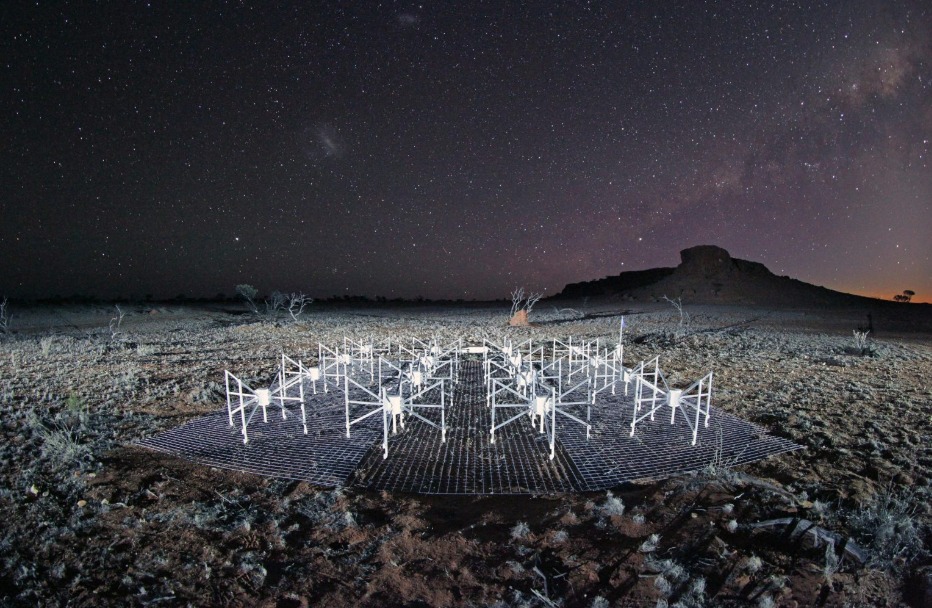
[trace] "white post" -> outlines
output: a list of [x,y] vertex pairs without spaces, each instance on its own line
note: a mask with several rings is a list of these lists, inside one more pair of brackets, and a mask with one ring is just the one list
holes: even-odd
[[[346,437],[350,439],[350,420],[349,399],[349,395],[348,376],[344,376],[344,396],[345,404],[346,426]],[[326,388],[326,375],[325,377],[324,384]]]
[[632,418],[630,436],[634,437],[636,423],[639,411],[642,391],[642,379],[640,373],[635,376],[635,393],[634,406]]
[[386,393],[384,388],[381,389],[383,421],[383,460],[388,458],[388,442],[389,438],[388,433],[388,421],[387,417],[388,413],[385,405]]
[[491,417],[490,444],[495,444],[495,417],[496,407],[495,392],[492,390],[490,395],[491,401],[490,405],[491,409]]
[[535,394],[535,413],[539,418],[539,433],[543,435],[545,426],[545,420],[547,413],[547,401],[548,397],[544,396],[539,396]]
[[[318,365],[322,372],[323,380],[323,390],[326,395],[328,391],[326,373],[326,367],[325,358],[323,354],[323,345],[319,342],[318,349]],[[316,390],[316,384],[315,386],[315,392]]]
[[659,358],[655,358],[655,366],[653,374],[653,383],[652,381],[653,388],[651,408],[652,408],[651,415],[651,421],[654,421],[654,411],[656,408],[656,403],[659,387],[658,388],[659,380]]
[[280,376],[279,380],[280,384],[279,388],[280,396],[280,402],[281,412],[283,420],[286,420],[286,412],[285,405],[286,390],[285,383],[286,379],[285,364],[285,355],[282,353],[281,361]]
[[[680,402],[683,391],[680,389],[671,389],[668,393],[668,403],[671,408],[671,424],[674,423],[676,408],[680,406]],[[698,415],[697,417],[697,425],[698,423]],[[701,383],[700,385],[700,391],[701,389]]]
[[242,433],[244,437],[244,444],[248,443],[248,438],[246,426],[245,407],[242,381],[237,378],[239,398],[240,403],[239,406],[240,413],[242,426]]
[[228,410],[229,422],[229,426],[232,427],[233,425],[232,407],[230,397],[230,392],[229,379],[230,375],[228,371],[229,370],[225,370],[225,375],[226,395]]
[[267,417],[267,407],[270,402],[270,391],[267,389],[256,389],[254,392],[257,398],[258,405],[262,407],[263,411],[263,420],[266,424],[268,422]]
[[699,421],[702,410],[702,398],[703,380],[699,380],[696,404],[696,417],[694,423],[692,445],[695,445],[697,441],[698,430],[699,426]]
[[308,376],[312,382],[313,390],[313,394],[316,395],[317,393],[317,382],[321,376],[320,367],[313,367],[308,370]]
[[445,381],[441,378],[441,425],[442,443],[445,443],[446,428],[445,425]]
[[300,373],[303,368],[303,364],[299,360],[299,393],[301,405],[302,420],[304,433],[306,435],[308,434],[306,418],[305,399],[305,395],[303,385],[303,374]]

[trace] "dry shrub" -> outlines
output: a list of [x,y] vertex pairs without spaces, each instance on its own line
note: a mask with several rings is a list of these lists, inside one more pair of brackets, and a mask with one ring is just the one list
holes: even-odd
[[925,493],[912,488],[900,491],[890,485],[876,495],[870,502],[863,503],[849,514],[848,523],[854,535],[872,553],[868,565],[894,572],[900,572],[907,568],[917,557],[924,553],[922,525],[917,515],[918,505],[926,504],[928,497]]

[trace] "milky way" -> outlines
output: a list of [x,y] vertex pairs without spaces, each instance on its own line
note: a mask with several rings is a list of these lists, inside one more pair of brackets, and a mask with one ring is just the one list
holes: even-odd
[[21,4],[2,8],[2,198],[0,202],[0,292],[15,298],[83,293],[110,297],[232,294],[237,283],[324,296],[339,294],[473,298],[503,297],[516,285],[555,294],[567,283],[677,262],[680,249],[699,244],[720,244],[736,257],[763,262],[776,273],[841,290],[889,298],[907,288],[932,302],[932,45],[932,10],[927,2],[838,2],[807,6],[712,3],[573,3],[534,9],[506,3],[385,4],[360,8],[300,2],[287,8],[206,3],[158,5]]

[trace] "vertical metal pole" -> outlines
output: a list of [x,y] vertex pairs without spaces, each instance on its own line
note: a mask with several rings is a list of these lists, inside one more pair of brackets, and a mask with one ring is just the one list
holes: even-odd
[[[325,359],[323,353],[323,345],[319,341],[318,346],[318,366],[321,371],[321,374],[323,382],[323,390],[326,395],[328,391],[326,373],[326,366]],[[316,392],[316,385],[315,390]]]
[[630,436],[634,436],[636,422],[640,407],[641,397],[641,388],[642,384],[641,375],[639,374],[635,376],[635,395],[633,412],[631,426]]
[[344,395],[345,407],[346,429],[346,437],[350,439],[350,414],[349,403],[350,399],[349,397],[348,376],[344,376]]
[[485,406],[488,407],[492,402],[492,366],[488,359],[482,360],[482,367],[485,374]]
[[302,420],[305,435],[307,435],[306,413],[305,404],[304,381],[305,375],[304,373],[305,369],[302,362],[298,361],[299,369],[299,394],[301,406]]
[[248,438],[246,425],[245,410],[245,405],[243,397],[243,393],[242,384],[241,380],[237,379],[239,390],[240,407],[240,411],[242,427],[242,433],[244,437],[244,444],[248,442]]
[[562,393],[563,380],[562,371],[562,364],[563,358],[561,357],[558,361],[558,390]]
[[596,376],[595,383],[595,388],[593,387],[593,383],[591,377],[587,387],[587,404],[594,404],[595,400],[595,390],[598,386],[598,376]]
[[693,436],[692,445],[695,445],[697,440],[698,431],[701,412],[701,405],[702,383],[701,379],[698,386],[696,414],[694,422],[693,432]]
[[388,426],[386,402],[386,393],[383,387],[380,392],[381,400],[380,398],[383,415],[383,459],[387,459],[388,453]]
[[285,399],[286,394],[285,383],[286,376],[285,369],[285,357],[282,353],[282,366],[280,372],[280,385],[279,389],[280,397],[279,396],[280,402],[281,412],[283,420],[286,420]]
[[494,390],[490,393],[491,403],[491,430],[490,432],[491,436],[490,443],[493,444],[495,443],[495,419],[496,405],[495,394]]
[[656,405],[657,397],[659,389],[659,359],[655,357],[654,362],[655,363],[653,375],[653,387],[651,407],[651,421],[654,421],[654,412],[656,409]]
[[[539,417],[540,417],[539,428],[539,434],[543,434],[545,429],[545,421],[547,413],[546,410],[546,405],[545,403],[544,411],[540,412]],[[537,408],[537,397],[536,390],[533,397],[535,401],[534,403],[535,413]]]
[[229,379],[230,375],[227,369],[225,372],[226,397],[228,409],[229,425],[231,428],[233,425],[233,420],[231,403],[230,396],[230,392]]

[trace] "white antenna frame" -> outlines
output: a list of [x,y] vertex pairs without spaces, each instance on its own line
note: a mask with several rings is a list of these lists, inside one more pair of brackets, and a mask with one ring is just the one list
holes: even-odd
[[[398,342],[396,355],[370,341],[357,341],[344,336],[342,350],[319,344],[317,367],[310,368],[282,352],[274,394],[280,406],[283,420],[289,419],[287,403],[299,403],[304,434],[308,435],[305,379],[310,382],[316,396],[318,380],[323,382],[323,392],[343,391],[345,436],[352,438],[352,427],[383,412],[383,459],[388,457],[389,417],[392,435],[404,429],[409,415],[440,431],[442,444],[446,441],[446,406],[452,401],[461,355],[481,354],[487,405],[491,410],[490,443],[495,444],[496,432],[528,414],[531,428],[549,435],[550,459],[554,458],[558,414],[586,428],[586,441],[592,437],[592,410],[597,398],[625,382],[625,396],[631,381],[636,382],[629,436],[634,436],[638,424],[653,418],[665,404],[671,408],[670,425],[675,424],[679,408],[692,432],[692,445],[697,444],[699,424],[709,427],[713,373],[707,374],[683,390],[668,387],[656,357],[629,370],[622,364],[624,320],[622,316],[616,347],[602,346],[600,341],[551,340],[537,347],[531,338],[517,345],[505,336],[500,345],[485,337],[481,346],[466,346],[461,338],[443,345],[437,337],[427,341],[411,338],[411,350]],[[244,443],[248,443],[248,426],[260,406],[266,423],[272,396],[270,389],[253,389],[225,369],[228,418],[229,426],[235,426],[234,417],[239,416]],[[519,413],[502,418],[503,411],[518,409]],[[439,409],[439,422],[427,413]]]
[[[692,445],[696,445],[700,420],[704,414],[704,428],[708,427],[710,415],[712,388],[713,372],[709,372],[706,376],[702,377],[687,388],[678,392],[677,398],[670,400],[671,410],[671,424],[674,423],[677,408],[683,409],[686,420],[692,430]],[[687,407],[695,411],[694,419],[687,415],[685,409]],[[670,390],[671,396],[674,391]]]
[[[632,416],[630,436],[634,436],[636,424],[648,418],[653,422],[656,411],[666,402],[660,397],[666,397],[668,388],[659,367],[659,355],[647,362],[641,362],[636,369],[635,377],[635,402]],[[639,416],[642,404],[650,401],[650,410]],[[645,388],[651,392],[650,398],[645,396]],[[664,386],[663,390],[658,386],[661,382]],[[652,364],[653,370],[649,369]]]
[[[230,427],[234,426],[233,416],[238,413],[241,421],[241,432],[244,444],[248,443],[247,427],[258,408],[262,408],[264,422],[268,422],[267,413],[267,407],[270,403],[270,395],[268,389],[260,389],[254,390],[233,374],[225,369],[226,400]],[[255,404],[247,419],[246,415],[246,407]],[[236,386],[235,390],[231,390],[230,379],[235,382]],[[234,407],[232,397],[238,398],[238,404]]]
[[[278,390],[275,398],[279,400],[282,412],[282,418],[286,419],[285,401],[299,401],[304,435],[308,435],[306,415],[304,386],[303,379],[311,377],[310,371],[304,367],[301,361],[296,361],[283,353],[281,353],[281,365],[279,369]],[[298,388],[298,396],[288,396],[288,390],[296,384]]]

